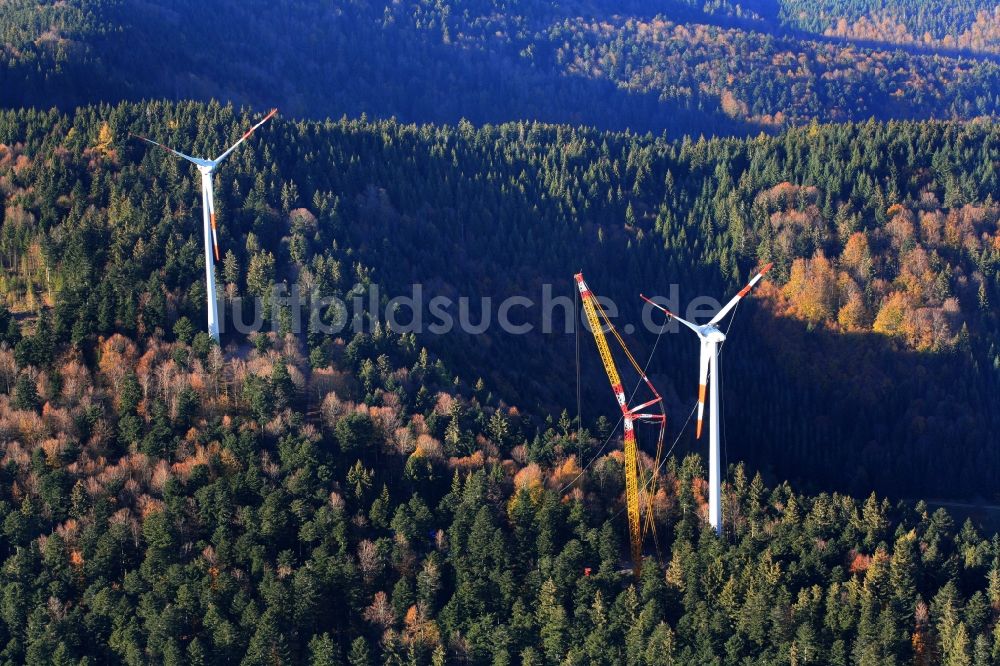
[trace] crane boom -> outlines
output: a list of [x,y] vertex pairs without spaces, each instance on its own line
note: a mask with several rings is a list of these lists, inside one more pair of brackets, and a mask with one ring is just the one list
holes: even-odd
[[[657,455],[659,457],[666,420],[665,414],[636,413],[654,404],[660,403],[662,413],[662,400],[643,371],[638,365],[611,324],[603,310],[584,280],[583,274],[579,273],[575,277],[589,326],[593,335],[607,375],[622,413],[624,428],[624,439],[626,498],[631,550],[634,572],[638,576],[641,566],[643,533],[640,520],[638,452],[634,426],[637,420],[658,422],[661,426]],[[654,399],[630,409],[622,382],[601,324],[599,312],[624,349],[628,357],[654,395]]]

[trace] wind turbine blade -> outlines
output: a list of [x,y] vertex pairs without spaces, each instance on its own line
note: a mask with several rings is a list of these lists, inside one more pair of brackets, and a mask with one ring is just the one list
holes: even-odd
[[269,112],[262,120],[252,127],[235,143],[223,153],[214,160],[215,163],[219,163],[223,160],[255,131],[277,113],[276,107]]
[[139,135],[131,134],[130,136],[165,150],[176,156],[186,160],[196,165],[201,166],[202,160],[198,159],[175,150],[165,145]]
[[663,306],[646,297],[642,294],[639,294],[641,298],[654,307],[660,310],[666,314],[668,318],[673,318],[693,331],[700,336],[701,334],[698,326],[678,316]]
[[703,341],[701,345],[700,358],[699,379],[698,408],[696,432],[696,438],[700,438],[702,430],[704,409],[706,397],[709,368],[711,356],[710,343]]
[[725,317],[736,305],[741,299],[747,295],[750,291],[763,277],[773,266],[773,262],[763,267],[738,294],[731,299],[709,322],[709,325],[715,325]]
[[207,199],[214,254],[216,261],[220,261],[220,256],[217,237],[216,216],[214,204],[214,188],[211,175],[206,175],[203,182],[203,186],[206,190]]

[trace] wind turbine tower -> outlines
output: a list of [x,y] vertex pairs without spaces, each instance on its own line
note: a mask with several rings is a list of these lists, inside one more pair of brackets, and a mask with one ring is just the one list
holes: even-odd
[[277,109],[272,109],[262,120],[252,127],[235,143],[213,160],[192,157],[145,137],[132,135],[145,142],[163,149],[174,155],[190,162],[196,166],[201,175],[201,185],[203,216],[203,225],[206,277],[206,288],[208,331],[212,338],[218,343],[220,339],[218,308],[215,274],[215,262],[220,260],[217,236],[216,219],[214,203],[213,174],[222,162],[244,141],[256,130],[277,113]]
[[702,431],[706,391],[709,396],[709,522],[718,535],[722,529],[721,494],[721,468],[719,438],[719,423],[718,354],[720,346],[726,340],[726,336],[717,326],[737,304],[763,277],[772,267],[774,263],[767,263],[750,281],[746,286],[723,307],[707,324],[699,325],[688,321],[676,315],[658,303],[642,295],[644,300],[693,331],[699,337],[701,345],[700,352],[698,411],[696,437],[700,438]]

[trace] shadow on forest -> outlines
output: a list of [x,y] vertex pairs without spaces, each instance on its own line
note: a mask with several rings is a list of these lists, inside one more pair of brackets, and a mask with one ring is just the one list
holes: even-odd
[[[750,469],[761,471],[769,485],[786,479],[805,491],[840,491],[863,497],[874,491],[894,497],[930,497],[996,500],[1000,468],[993,450],[1000,427],[995,407],[988,403],[998,384],[993,368],[977,368],[964,353],[932,354],[903,350],[897,342],[876,334],[840,333],[820,328],[811,329],[798,320],[773,315],[760,303],[750,302],[739,308],[721,358],[724,438],[728,463],[744,460]],[[575,412],[576,380],[575,339],[572,334],[514,336],[492,331],[480,339],[459,333],[425,341],[467,369],[476,369],[513,404],[530,411],[540,408],[557,416],[562,408]],[[683,330],[664,334],[649,357],[657,335],[645,332],[625,336],[640,364],[649,359],[649,375],[665,398],[668,410],[668,445],[680,434],[675,455],[696,451],[706,456],[707,436],[696,442],[692,420],[686,432],[678,433],[696,399],[698,344],[694,336]],[[580,340],[583,423],[590,427],[601,413],[614,424],[619,416],[591,334],[583,329]],[[600,291],[600,281],[590,281],[594,291],[624,304],[631,295]],[[618,354],[623,381],[633,387],[639,380]],[[639,321],[636,310],[625,311],[617,325]],[[573,294],[568,279],[564,295]]]
[[[66,109],[93,103],[158,99],[217,100],[262,108],[278,106],[286,116],[310,118],[353,116],[397,117],[404,122],[456,123],[463,118],[478,124],[527,119],[553,123],[670,134],[741,135],[760,133],[765,127],[727,116],[717,108],[690,108],[660,99],[657,93],[631,92],[606,79],[567,75],[546,57],[534,63],[520,56],[516,44],[485,42],[474,47],[436,42],[418,30],[380,30],[366,35],[347,35],[356,43],[321,46],[277,54],[265,45],[248,53],[224,39],[217,41],[209,54],[199,42],[202,24],[176,32],[162,29],[177,17],[146,5],[127,17],[108,14],[102,19],[123,29],[105,36],[92,36],[90,45],[79,45],[77,56],[43,72],[35,61],[0,69],[0,105]],[[139,54],[130,47],[135,42],[150,45]],[[220,17],[205,15],[209,26]],[[287,48],[280,39],[273,48]]]
[[723,372],[731,387],[726,396],[726,417],[730,433],[739,433],[739,455],[759,468],[772,469],[777,480],[789,478],[812,490],[844,490],[860,496],[875,490],[882,494],[963,498],[995,498],[1000,471],[991,449],[1000,430],[996,411],[988,404],[999,383],[992,367],[978,366],[967,353],[920,353],[902,348],[898,342],[874,333],[840,333],[821,328],[810,329],[802,321],[775,316],[763,307],[755,307],[751,320],[734,337]]
[[761,20],[721,15],[702,14],[697,20],[709,24],[725,27],[770,34],[778,38],[817,42],[845,46],[849,45],[872,50],[892,52],[899,51],[918,56],[938,56],[967,58],[995,62],[1000,62],[1000,54],[986,52],[957,47],[929,46],[918,44],[898,43],[875,39],[864,39],[822,34],[781,24],[780,3],[775,0],[751,0],[742,4],[744,7],[757,13]]
[[[0,67],[0,107],[29,106],[67,110],[90,103],[163,99],[217,100],[261,108],[277,106],[288,116],[310,118],[353,116],[396,117],[405,122],[455,123],[464,118],[478,124],[526,119],[615,130],[712,136],[753,135],[773,128],[724,114],[718,100],[709,96],[692,104],[660,99],[658,92],[631,92],[610,79],[568,74],[556,60],[555,46],[543,39],[495,39],[489,36],[451,42],[433,38],[432,31],[405,26],[376,27],[367,14],[310,23],[307,15],[294,13],[284,28],[297,33],[304,48],[293,48],[273,30],[243,14],[230,18],[222,8],[207,9],[197,4],[172,10],[144,3],[126,15],[114,6],[102,7],[99,23],[119,27],[105,33],[93,32],[68,46],[69,58],[50,54]],[[942,54],[1000,61],[1000,56],[826,36],[780,26],[775,3],[769,0],[756,7],[764,20],[710,15],[681,2],[627,3],[615,13],[649,19],[661,13],[673,20],[768,33],[782,39],[800,39],[924,55]],[[613,14],[583,3],[544,9],[528,23],[540,32],[570,16],[609,21]],[[229,33],[244,22],[253,34],[240,41],[261,46],[249,49],[231,39]],[[198,19],[181,23],[187,9]],[[529,42],[532,55],[526,57],[520,49]],[[139,53],[131,47],[138,42],[148,46]],[[325,39],[325,30],[340,37]]]
[[[897,497],[993,498],[1000,483],[1000,463],[993,450],[1000,428],[994,402],[1000,382],[992,364],[974,362],[968,351],[927,355],[906,350],[897,341],[875,334],[839,333],[773,314],[753,297],[738,309],[721,365],[729,462],[743,460],[775,481],[791,480],[804,490],[836,490],[864,496],[874,490]],[[702,293],[724,298],[735,291],[714,265],[695,267],[700,239],[692,239],[690,254],[664,250],[656,236],[641,244],[622,227],[618,209],[596,205],[576,219],[524,194],[481,191],[470,173],[457,172],[447,157],[434,157],[420,169],[430,179],[417,189],[395,189],[391,180],[378,180],[401,213],[389,206],[362,213],[350,226],[350,243],[359,257],[376,265],[390,296],[409,294],[411,284],[422,283],[426,300],[436,295],[471,298],[473,323],[480,321],[480,297],[492,297],[494,316],[501,299],[517,295],[541,304],[546,283],[573,308],[573,274],[582,269],[595,293],[612,299],[620,309],[619,325],[640,323],[640,292],[665,294],[669,283],[678,283],[680,308]],[[423,335],[421,342],[440,355],[470,384],[480,377],[507,402],[529,412],[558,416],[565,407],[572,414],[576,405],[575,336],[564,332],[562,310],[556,310],[551,333],[540,332],[540,306],[514,312],[516,320],[534,324],[534,333],[511,335],[492,325],[484,334]],[[648,371],[667,400],[671,441],[690,410],[697,391],[697,340],[683,331],[662,336]],[[590,427],[601,413],[615,422],[618,413],[591,336],[585,331],[580,336],[583,425]],[[646,332],[625,333],[637,360],[644,363],[657,336]],[[395,163],[407,147],[370,148],[374,159]],[[684,433],[678,450],[705,450]],[[438,179],[449,184],[440,196],[431,193]],[[544,149],[522,163],[544,159]],[[306,176],[285,174],[302,183]],[[518,161],[507,165],[516,174]]]

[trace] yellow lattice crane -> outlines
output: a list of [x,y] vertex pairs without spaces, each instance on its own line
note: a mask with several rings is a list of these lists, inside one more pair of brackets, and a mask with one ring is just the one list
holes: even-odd
[[[622,421],[624,425],[624,443],[627,510],[633,568],[637,577],[640,573],[644,532],[648,529],[655,530],[652,516],[651,505],[662,448],[666,420],[661,397],[632,355],[584,280],[583,273],[575,275],[584,311],[618,404],[622,412]],[[647,511],[644,524],[640,515],[640,501],[639,458],[634,426],[637,421],[656,423],[660,425],[656,457],[646,496]],[[613,334],[630,362],[653,395],[653,399],[631,408],[604,332],[604,326]],[[642,410],[658,404],[661,413],[643,413]]]

